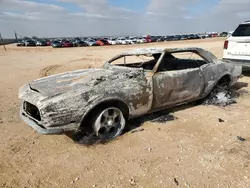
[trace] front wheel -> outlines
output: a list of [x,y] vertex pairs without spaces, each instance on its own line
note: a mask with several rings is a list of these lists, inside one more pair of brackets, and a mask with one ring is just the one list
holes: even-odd
[[122,112],[119,108],[113,107],[109,107],[98,111],[93,117],[93,131],[96,136],[101,140],[110,140],[115,138],[119,136],[122,132],[125,126],[126,121]]

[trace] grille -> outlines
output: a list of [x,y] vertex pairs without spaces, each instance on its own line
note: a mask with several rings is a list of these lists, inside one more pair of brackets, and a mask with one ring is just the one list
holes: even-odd
[[26,101],[25,101],[23,105],[24,111],[30,116],[35,119],[39,121],[41,121],[40,113],[37,107],[34,105]]

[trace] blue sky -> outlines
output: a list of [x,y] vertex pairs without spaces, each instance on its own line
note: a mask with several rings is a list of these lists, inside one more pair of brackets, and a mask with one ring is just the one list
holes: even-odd
[[68,10],[72,11],[73,12],[78,12],[83,10],[77,5],[73,3],[67,2],[62,2],[55,0],[29,0],[27,1],[32,1],[40,3],[49,4],[51,4],[63,7]]
[[[146,10],[150,2],[150,0],[108,0],[109,4],[116,7],[121,7],[135,11],[142,12]],[[219,0],[199,0],[201,1],[197,1],[197,3],[191,3],[191,4],[186,7],[191,10],[194,15],[199,14],[213,7],[219,3],[221,1]],[[68,10],[75,12],[83,11],[82,8],[77,5],[78,4],[67,2],[63,2],[56,0],[27,0],[46,4],[52,4],[57,5],[63,7]],[[96,0],[92,0],[94,1]]]
[[208,10],[209,10],[217,5],[220,1],[221,0],[201,0],[203,1],[199,1],[196,3],[191,4],[187,7],[193,12],[194,15],[199,15]]
[[121,7],[122,7],[136,11],[140,11],[142,12],[146,10],[148,3],[149,5],[150,0],[126,0],[122,1],[116,0],[109,0],[110,4],[114,6]]
[[[128,9],[134,10],[137,11],[141,11],[145,10],[150,1],[151,0],[109,0],[109,2],[112,6],[121,7]],[[73,3],[67,2],[68,3],[58,1],[56,0],[28,0],[31,1],[48,4],[52,4],[64,7],[64,8],[74,12],[80,11],[81,9],[80,7]],[[92,0],[94,1],[96,0]]]
[[250,0],[155,0],[0,0],[0,23],[1,27],[0,31],[4,36],[8,36],[13,30],[17,30],[21,35],[56,36],[72,36],[81,34],[86,35],[128,35],[151,34],[187,33],[211,31],[229,31],[234,29],[240,23],[250,18]]

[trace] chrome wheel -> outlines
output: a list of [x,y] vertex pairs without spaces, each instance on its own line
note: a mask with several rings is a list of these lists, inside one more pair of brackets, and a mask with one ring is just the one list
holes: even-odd
[[115,138],[121,134],[125,126],[125,120],[123,114],[120,109],[113,107],[109,107],[111,108],[107,108],[102,111],[97,118],[94,123],[94,131],[97,137],[98,136],[102,140]]

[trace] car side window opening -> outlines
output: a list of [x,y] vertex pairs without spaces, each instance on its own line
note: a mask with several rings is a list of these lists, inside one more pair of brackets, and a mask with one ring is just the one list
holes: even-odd
[[176,52],[174,53],[166,53],[162,60],[161,64],[159,65],[158,70],[157,72],[172,71],[180,70],[197,68],[202,66],[203,65],[208,63],[202,58],[202,57],[197,54],[193,52]]
[[140,55],[124,56],[111,62],[111,64],[118,66],[122,66],[134,68],[142,68],[146,70],[153,70],[154,67],[158,60],[161,55],[162,54],[149,54],[147,55]]

